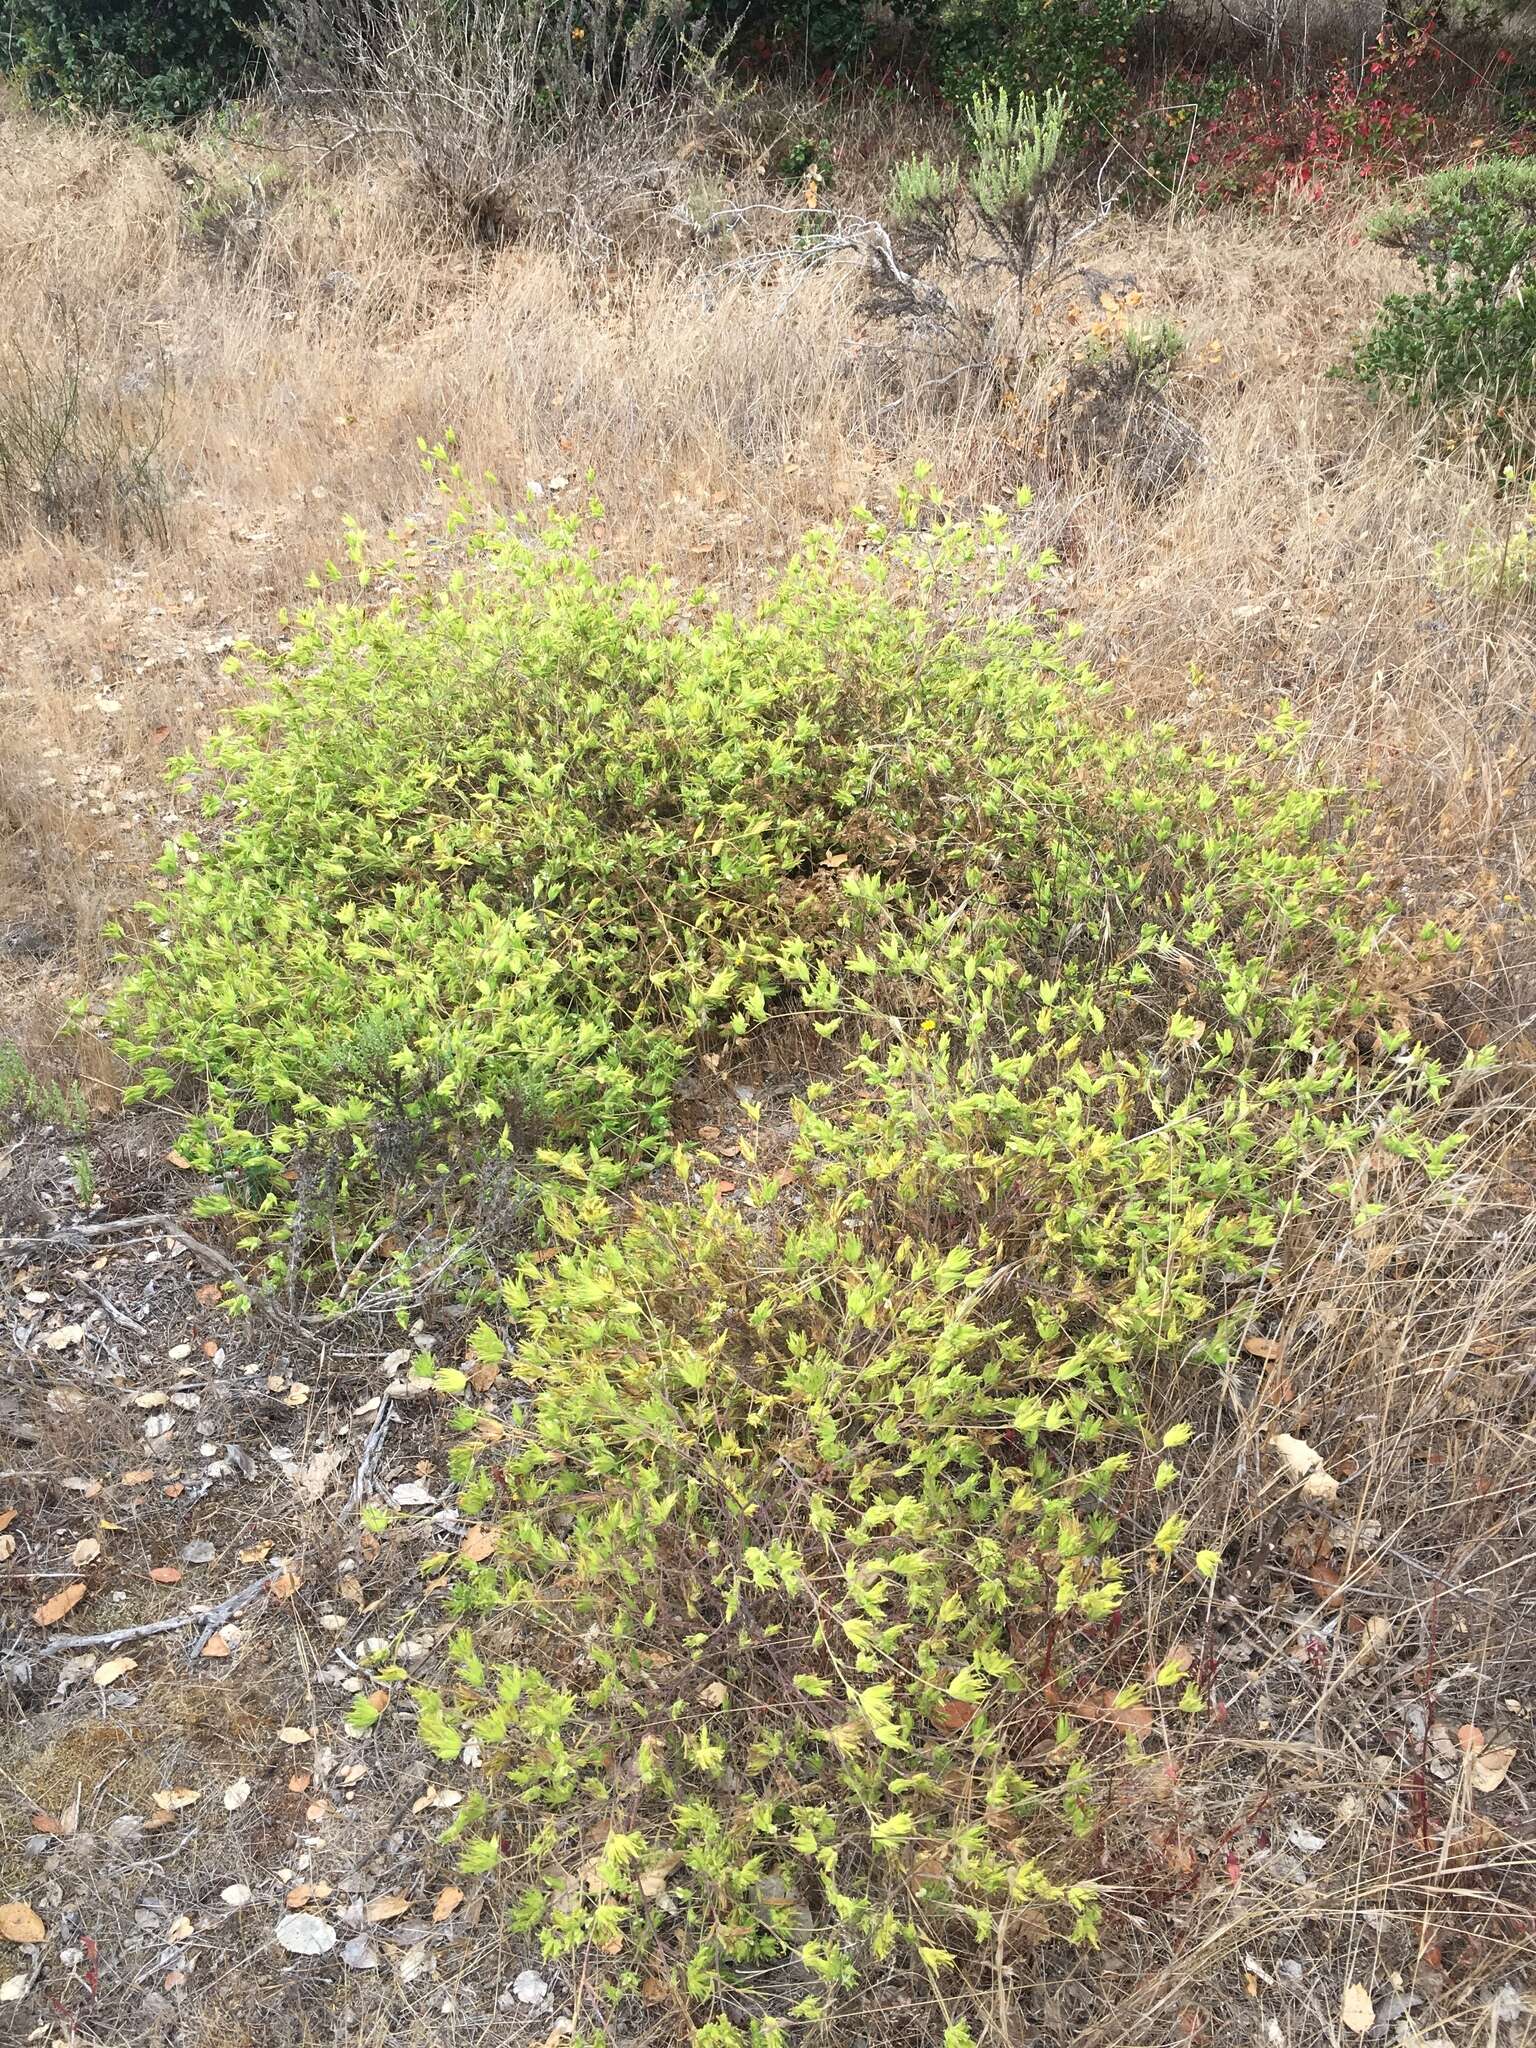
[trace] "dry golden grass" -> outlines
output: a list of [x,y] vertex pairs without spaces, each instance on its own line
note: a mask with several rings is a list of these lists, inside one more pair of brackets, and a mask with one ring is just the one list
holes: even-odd
[[[1061,556],[1054,597],[1131,698],[1199,729],[1241,736],[1287,698],[1311,723],[1314,761],[1371,800],[1383,868],[1410,905],[1466,932],[1468,977],[1441,1000],[1448,1042],[1525,1044],[1534,608],[1489,601],[1437,566],[1437,550],[1511,515],[1469,453],[1444,451],[1328,373],[1399,273],[1347,208],[1318,221],[1226,215],[1110,220],[1088,260],[1188,338],[1169,401],[1199,436],[1199,466],[1182,488],[1140,503],[1113,459],[1066,466],[1044,460],[1047,376],[1000,410],[980,388],[937,388],[920,355],[893,355],[861,315],[854,268],[731,267],[785,232],[769,210],[722,237],[693,228],[726,199],[771,209],[787,197],[752,161],[693,158],[603,245],[465,248],[423,214],[388,167],[325,163],[293,138],[203,136],[172,151],[11,113],[0,135],[0,247],[17,345],[47,351],[68,314],[104,381],[166,377],[170,543],[122,551],[36,529],[0,560],[0,928],[3,1028],[37,1069],[80,1075],[109,1103],[113,1063],[92,1038],[58,1039],[64,1003],[102,973],[102,915],[126,901],[176,815],[162,763],[206,734],[233,698],[218,665],[231,635],[268,635],[352,512],[369,528],[437,515],[416,451],[452,431],[466,469],[559,499],[593,474],[612,557],[747,590],[809,524],[886,493],[922,459],[962,504],[1033,488],[1040,541]],[[1124,1811],[1117,1944],[1032,1988],[1007,2024],[1082,2044],[1337,2040],[1339,1990],[1354,1980],[1418,1999],[1403,2039],[1506,2042],[1496,1998],[1533,1959],[1530,1844],[1431,1749],[1434,1725],[1511,1730],[1529,1775],[1536,1597],[1528,1555],[1536,1250],[1526,1125],[1514,1076],[1477,1104],[1461,1208],[1428,1223],[1373,1159],[1374,1222],[1346,1213],[1291,1245],[1290,1313],[1211,1400],[1201,1511],[1236,1563],[1199,1627],[1217,1715]],[[1278,1472],[1269,1437],[1305,1436],[1352,1485],[1347,1520],[1320,1515]],[[901,124],[876,116],[848,125],[835,202],[872,207]]]

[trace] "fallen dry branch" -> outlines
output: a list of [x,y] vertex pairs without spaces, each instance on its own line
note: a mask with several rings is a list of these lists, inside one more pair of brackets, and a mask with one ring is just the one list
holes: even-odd
[[360,1455],[358,1469],[348,1499],[348,1512],[354,1514],[359,1510],[364,1499],[393,1416],[396,1389],[388,1386],[380,1396],[379,1411],[371,1426]]
[[216,1631],[269,1588],[279,1572],[273,1569],[210,1609],[196,1609],[175,1616],[97,1634],[60,1636],[30,1654],[33,1661],[43,1661],[62,1654],[90,1649],[109,1648],[198,1625],[201,1631],[190,1653],[190,1660],[195,1660]]

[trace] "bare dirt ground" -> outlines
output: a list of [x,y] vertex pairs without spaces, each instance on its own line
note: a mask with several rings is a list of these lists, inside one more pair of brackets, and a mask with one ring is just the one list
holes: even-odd
[[[444,1563],[474,1538],[447,1477],[447,1404],[410,1390],[413,1355],[463,1360],[463,1325],[437,1312],[415,1330],[365,1323],[321,1339],[300,1314],[230,1320],[219,1304],[233,1250],[195,1217],[172,1116],[115,1116],[122,1071],[97,1035],[65,1031],[68,1005],[111,972],[103,919],[130,906],[162,838],[186,821],[163,764],[203,739],[240,693],[221,665],[235,636],[274,637],[350,511],[371,528],[434,517],[416,446],[453,432],[465,465],[558,504],[593,472],[611,555],[749,593],[808,523],[889,491],[921,458],[963,504],[1034,485],[1037,538],[1060,556],[1049,589],[1127,698],[1238,742],[1286,696],[1312,721],[1312,762],[1370,798],[1385,877],[1467,935],[1465,980],[1442,994],[1449,1043],[1498,1042],[1509,1054],[1461,1211],[1431,1234],[1374,1161],[1380,1218],[1367,1241],[1298,1243],[1291,1315],[1251,1339],[1241,1374],[1207,1392],[1201,1499],[1233,1562],[1197,1645],[1212,1715],[1164,1730],[1115,1819],[1106,1947],[1089,1958],[1040,1951],[1020,1975],[1011,2039],[1086,2047],[1343,2041],[1513,2048],[1536,2014],[1536,1529],[1532,1528],[1536,1219],[1525,1094],[1534,612],[1478,594],[1454,570],[1467,536],[1512,516],[1465,450],[1433,450],[1326,373],[1399,273],[1360,233],[1360,215],[1115,219],[1094,262],[1189,341],[1171,396],[1200,442],[1200,463],[1180,490],[1145,503],[1110,461],[1045,465],[1036,393],[1008,412],[938,403],[922,363],[888,350],[841,273],[786,281],[704,233],[722,184],[772,202],[773,123],[722,162],[677,165],[662,201],[600,248],[465,249],[419,213],[387,170],[326,162],[270,129],[206,134],[176,151],[10,112],[0,139],[0,230],[16,347],[57,347],[63,307],[98,385],[163,402],[164,539],[23,531],[0,554],[0,1005],[33,1087],[0,1129],[0,1554],[4,1589],[0,1896],[37,1916],[46,1938],[0,1944],[8,2019],[22,2039],[249,2048],[310,2041],[555,2042],[586,2010],[581,1973],[546,1968],[505,1934],[498,1891],[458,1876],[438,1836],[468,1776],[425,1758],[390,1701],[434,1665],[449,1628]],[[848,194],[874,193],[904,134],[885,117],[850,122],[837,172]],[[729,1156],[735,1074],[703,1078],[689,1126]],[[1276,1434],[1316,1447],[1343,1494],[1324,1502],[1270,1448]],[[672,2015],[636,2003],[607,2022],[622,2042],[676,2040]],[[311,1911],[336,1937],[317,1955],[282,1947],[279,1923]],[[359,1690],[385,1708],[366,1743],[343,1726]],[[512,1373],[481,1390],[489,1428],[518,1398]],[[1352,1986],[1370,1996],[1363,2028],[1344,2017]],[[1152,1391],[1182,1419],[1189,1389]]]

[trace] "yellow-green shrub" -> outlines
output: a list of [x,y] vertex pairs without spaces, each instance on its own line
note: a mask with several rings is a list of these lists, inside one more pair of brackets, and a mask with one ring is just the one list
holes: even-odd
[[674,1082],[703,1042],[742,1037],[774,1011],[806,1012],[838,1049],[855,1044],[866,1015],[903,1015],[904,951],[931,952],[933,929],[963,934],[956,985],[984,971],[995,984],[988,1030],[1014,1029],[1020,988],[1043,974],[1119,1007],[1135,1035],[1189,962],[1212,1022],[1234,1039],[1309,1043],[1348,998],[1356,950],[1349,888],[1320,836],[1329,808],[1324,792],[1274,793],[1253,773],[1092,711],[1093,683],[1062,640],[1027,617],[954,629],[939,584],[1005,543],[1000,519],[983,528],[813,537],[762,609],[746,617],[653,579],[606,585],[569,524],[535,536],[492,520],[471,540],[471,568],[446,592],[418,590],[400,569],[382,603],[360,534],[351,536],[359,594],[300,621],[290,651],[265,667],[262,701],[210,749],[204,808],[223,836],[168,849],[165,898],[146,907],[160,928],[110,1008],[122,1050],[142,1068],[141,1093],[192,1090],[197,1112],[181,1146],[269,1236],[292,1215],[294,1180],[313,1173],[358,1244],[403,1177],[472,1182],[487,1161],[576,1148],[608,1180],[666,1147]]
[[[357,535],[358,600],[314,611],[243,730],[220,744],[208,810],[232,829],[173,862],[161,934],[114,1009],[151,1089],[200,1086],[194,1155],[276,1231],[292,1209],[288,1162],[323,1157],[343,1223],[399,1206],[398,1173],[450,1178],[471,1221],[474,1173],[498,1157],[528,1174],[543,1240],[508,1272],[470,1349],[525,1389],[510,1428],[462,1409],[453,1472],[495,1547],[453,1584],[460,1629],[444,1680],[416,1696],[424,1745],[472,1775],[450,1833],[467,1871],[504,1870],[513,1929],[581,1965],[594,1999],[662,1998],[703,2048],[769,2047],[805,2027],[837,2040],[873,1997],[904,2013],[909,2037],[965,2048],[1013,1942],[1096,1936],[1100,1766],[1202,1700],[1188,1650],[1158,1639],[1146,1586],[1201,1585],[1218,1563],[1179,1511],[1178,1427],[1159,1437],[1143,1421],[1145,1375],[1227,1363],[1295,1205],[1344,1198],[1368,1147],[1448,1178],[1458,1140],[1427,1117],[1449,1076],[1385,1016],[1381,925],[1330,795],[1295,779],[1284,726],[1246,763],[1115,715],[1063,637],[1039,621],[1001,516],[959,527],[909,497],[900,524],[812,537],[762,608],[747,617],[653,579],[606,585],[570,523],[533,535],[489,521],[447,592],[418,591],[397,560],[383,601]],[[672,1139],[671,1092],[694,1057],[769,1027],[814,1056],[769,1158],[746,1130],[730,1188]],[[633,1167],[656,1169],[643,1196],[612,1192]]]

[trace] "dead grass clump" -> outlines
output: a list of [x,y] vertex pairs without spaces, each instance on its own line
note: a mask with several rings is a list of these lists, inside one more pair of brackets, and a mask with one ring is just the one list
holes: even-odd
[[657,188],[661,175],[655,160],[675,148],[696,87],[697,42],[672,0],[606,0],[598,7],[527,6],[515,0],[453,10],[421,6],[416,0],[285,1],[265,39],[278,93],[344,145],[386,143],[408,163],[421,189],[447,218],[482,240],[520,239],[537,226],[602,239],[606,221],[629,193]]
[[164,400],[148,378],[116,390],[104,389],[84,365],[78,329],[67,321],[51,348],[32,353],[16,343],[0,358],[0,538],[13,540],[32,525],[129,550],[138,538],[166,539],[166,487],[155,457],[164,429]]

